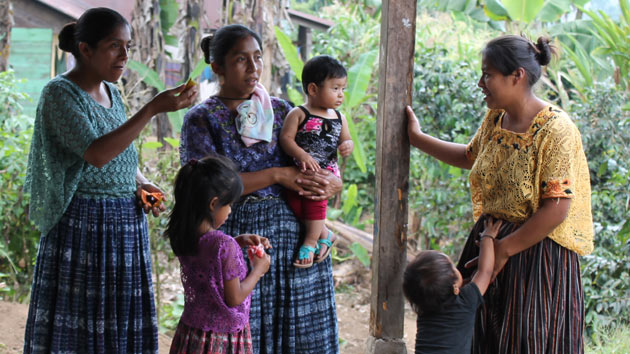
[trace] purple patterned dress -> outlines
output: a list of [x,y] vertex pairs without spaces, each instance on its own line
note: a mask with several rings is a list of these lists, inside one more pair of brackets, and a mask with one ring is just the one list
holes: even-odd
[[178,256],[181,267],[181,278],[185,293],[185,307],[171,345],[171,354],[180,353],[231,353],[252,354],[251,336],[248,323],[250,304],[250,296],[246,297],[241,304],[230,308],[227,304],[224,295],[225,288],[224,281],[238,278],[242,282],[246,277],[248,272],[242,251],[234,238],[218,230],[206,232],[200,239],[196,255]]
[[[301,226],[282,198],[282,185],[272,185],[254,192],[232,206],[232,213],[221,229],[226,233],[232,235],[252,233],[267,237],[273,246],[271,265],[267,274],[260,280],[252,293],[249,321],[255,353],[338,353],[338,332],[331,258],[308,269],[294,268],[292,263],[296,256],[302,233]],[[254,172],[273,167],[293,166],[292,162],[281,149],[278,140],[284,118],[291,108],[286,101],[272,97],[272,105],[275,117],[272,141],[268,143],[260,142],[249,147],[245,146],[235,128],[236,113],[231,111],[216,97],[212,97],[192,108],[186,115],[181,134],[180,155],[181,163],[185,164],[191,159],[200,159],[209,154],[218,154],[231,158],[242,172]]]

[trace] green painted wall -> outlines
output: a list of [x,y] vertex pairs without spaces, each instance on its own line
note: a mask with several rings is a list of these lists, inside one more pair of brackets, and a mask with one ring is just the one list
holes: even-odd
[[32,28],[13,28],[11,32],[11,43],[9,60],[9,64],[15,72],[15,78],[27,79],[22,85],[23,91],[29,94],[33,102],[22,102],[24,113],[34,118],[41,91],[45,85],[51,78],[52,48],[53,33],[52,29]]

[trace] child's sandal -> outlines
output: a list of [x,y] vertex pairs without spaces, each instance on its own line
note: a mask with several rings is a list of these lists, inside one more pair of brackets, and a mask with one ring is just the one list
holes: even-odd
[[313,252],[313,259],[311,262],[302,264],[303,263],[294,262],[293,265],[298,268],[309,268],[313,266],[313,261],[315,258],[315,256],[318,252],[318,248],[316,248],[309,246],[303,244],[303,245],[300,246],[298,254],[298,261],[306,259],[309,259],[309,254]]
[[333,233],[332,231],[328,230],[328,235],[326,239],[319,239],[317,242],[318,246],[317,249],[317,253],[319,256],[319,251],[321,247],[322,244],[327,246],[327,248],[323,255],[322,255],[318,257],[314,260],[314,263],[320,263],[327,259],[330,253],[333,246],[337,243],[338,239],[336,236],[334,240],[331,240]]

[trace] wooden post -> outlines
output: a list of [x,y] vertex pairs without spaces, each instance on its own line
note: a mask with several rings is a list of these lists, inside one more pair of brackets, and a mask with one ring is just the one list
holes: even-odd
[[379,62],[379,88],[377,122],[376,188],[375,209],[375,238],[372,263],[372,286],[370,324],[370,337],[368,341],[368,352],[375,354],[398,354],[407,352],[403,339],[404,301],[402,290],[402,276],[406,262],[407,224],[408,220],[407,207],[409,168],[409,145],[406,124],[405,106],[411,103],[413,72],[413,62],[415,38],[416,0],[385,0],[382,4],[382,17]]
[[312,29],[305,26],[300,25],[298,28],[298,43],[300,47],[300,52],[302,60],[305,62],[310,58],[310,54],[312,47]]

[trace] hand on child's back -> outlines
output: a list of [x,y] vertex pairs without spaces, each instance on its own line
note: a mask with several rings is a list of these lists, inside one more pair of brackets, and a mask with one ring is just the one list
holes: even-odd
[[346,157],[350,155],[352,153],[354,145],[352,140],[346,140],[342,142],[341,142],[338,147],[339,152],[342,157]]

